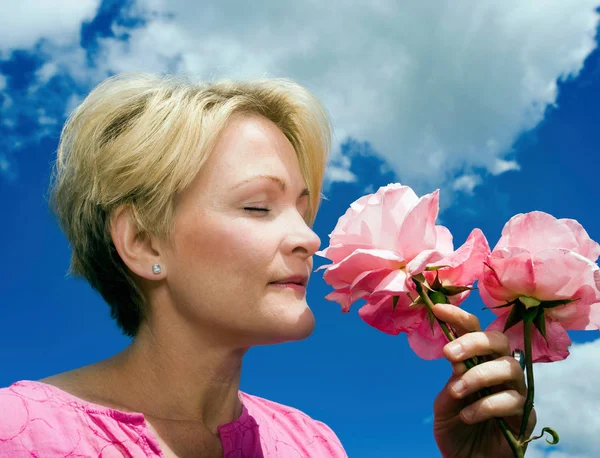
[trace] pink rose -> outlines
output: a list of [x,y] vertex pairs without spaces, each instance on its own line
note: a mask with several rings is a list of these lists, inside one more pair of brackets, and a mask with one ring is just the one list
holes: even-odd
[[[419,198],[410,187],[393,184],[381,188],[374,194],[364,196],[354,202],[341,218],[330,236],[330,246],[317,254],[331,259],[333,264],[321,267],[325,269],[324,280],[336,290],[325,298],[341,303],[343,312],[348,312],[352,303],[363,297],[368,302],[358,311],[361,318],[370,325],[384,332],[396,335],[401,332],[407,332],[410,345],[419,356],[428,359],[442,357],[442,348],[447,341],[423,304],[414,302],[418,297],[412,277],[421,273],[431,286],[437,277],[440,287],[471,286],[480,276],[484,258],[489,254],[489,247],[485,238],[479,229],[475,229],[462,247],[454,252],[451,234],[447,228],[435,224],[439,209],[439,192],[437,191]],[[451,304],[459,305],[470,292],[466,290],[448,297]],[[425,270],[433,267],[442,267],[436,272]],[[399,297],[394,310],[393,297]]]
[[[577,221],[569,219],[557,219],[546,213],[537,211],[516,215],[505,225],[500,240],[487,259],[483,277],[479,284],[480,294],[486,305],[499,316],[487,329],[503,331],[511,307],[494,308],[523,297],[527,307],[544,307],[544,318],[547,342],[539,330],[534,328],[532,335],[532,358],[534,362],[549,362],[565,359],[569,353],[570,339],[566,333],[567,329],[591,330],[600,328],[600,272],[595,262],[600,254],[600,245],[592,240]],[[523,322],[505,331],[513,348],[523,349]],[[551,301],[573,300],[573,302],[553,307]]]

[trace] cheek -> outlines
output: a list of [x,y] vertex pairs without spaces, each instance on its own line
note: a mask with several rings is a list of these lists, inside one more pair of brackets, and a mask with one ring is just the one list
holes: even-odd
[[180,259],[184,261],[182,268],[187,267],[194,270],[207,271],[208,276],[221,275],[224,271],[242,273],[252,276],[265,275],[265,269],[269,267],[277,250],[277,243],[276,238],[252,224],[251,220],[237,220],[212,221],[208,218],[202,218],[205,222],[189,223],[181,227],[177,239],[176,253]]

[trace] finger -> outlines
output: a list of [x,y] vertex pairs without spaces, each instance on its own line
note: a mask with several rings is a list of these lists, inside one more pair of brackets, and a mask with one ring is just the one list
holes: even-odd
[[[463,361],[456,363],[452,363],[452,367],[453,373],[460,376],[469,370],[466,365],[464,361]],[[482,364],[482,363],[490,360],[489,357],[479,355],[477,359],[480,362],[477,364]],[[497,357],[500,355],[494,355]]]
[[503,333],[495,331],[487,332],[474,332],[466,334],[445,345],[443,349],[444,356],[452,363],[458,363],[472,357],[486,355],[505,356],[510,355],[510,348],[508,339]]
[[521,395],[515,390],[509,390],[493,394],[477,401],[460,411],[460,416],[463,421],[468,424],[478,423],[496,417],[508,417],[522,415],[525,401],[525,397]]
[[438,420],[443,421],[449,420],[459,414],[461,410],[465,407],[465,401],[457,399],[451,395],[448,386],[457,380],[457,376],[451,375],[444,389],[440,390],[434,401],[434,415]]
[[468,369],[465,363],[463,362],[459,362],[457,363],[453,363],[452,366],[453,373],[458,376],[459,376],[465,373]]
[[520,394],[525,395],[526,391],[526,387],[523,372],[518,362],[512,357],[505,356],[492,361],[486,362],[473,368],[462,375],[449,385],[450,394],[457,399],[461,399],[486,387],[492,387],[504,384],[513,388]]
[[482,330],[477,317],[454,305],[450,304],[435,304],[433,311],[436,317],[445,322],[457,331],[461,335],[470,332]]
[[[465,373],[469,370],[464,361],[456,363],[452,363],[452,369],[454,374],[459,376]],[[481,355],[477,357],[478,365],[488,361],[493,360],[501,355],[487,356],[481,356]]]

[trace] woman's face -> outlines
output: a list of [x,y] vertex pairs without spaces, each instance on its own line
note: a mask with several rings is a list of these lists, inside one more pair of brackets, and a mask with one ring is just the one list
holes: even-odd
[[320,244],[319,238],[306,224],[304,218],[309,205],[308,193],[293,146],[275,124],[265,118],[254,115],[235,115],[221,134],[212,153],[191,186],[177,197],[172,243],[166,254],[166,281],[173,304],[182,316],[204,335],[242,347],[307,338],[314,328],[314,317],[306,302],[306,283],[312,269],[312,257]]

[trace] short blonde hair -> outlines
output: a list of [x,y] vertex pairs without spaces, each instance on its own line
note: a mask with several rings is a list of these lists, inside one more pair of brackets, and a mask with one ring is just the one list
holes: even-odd
[[127,205],[140,231],[166,239],[170,236],[174,211],[174,197],[189,186],[206,160],[217,138],[233,114],[239,113],[258,114],[274,122],[291,142],[297,154],[302,174],[310,193],[307,223],[312,224],[320,201],[321,187],[330,145],[330,124],[328,115],[320,103],[310,92],[294,82],[284,79],[264,79],[241,82],[225,81],[210,83],[196,83],[181,77],[140,74],[124,74],[109,78],[96,87],[70,116],[63,128],[50,189],[50,203],[72,247],[70,274],[83,277],[99,292],[111,307],[111,315],[126,335],[134,336],[146,315],[143,294],[114,247],[110,230],[111,215],[120,206]]

